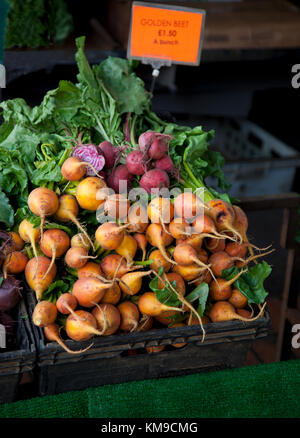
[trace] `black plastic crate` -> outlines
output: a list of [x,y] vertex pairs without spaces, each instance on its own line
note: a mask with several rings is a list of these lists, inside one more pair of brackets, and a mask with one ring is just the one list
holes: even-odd
[[[87,347],[92,341],[94,346],[79,356],[67,353],[56,343],[46,341],[42,329],[34,327],[34,333],[36,337],[38,354],[37,359],[38,389],[39,395],[54,394],[104,385],[136,380],[175,376],[242,366],[248,351],[254,340],[268,335],[271,324],[269,314],[265,311],[265,316],[248,323],[236,320],[222,323],[210,323],[205,326],[206,336],[202,344],[202,332],[200,326],[168,328],[157,329],[145,332],[112,335],[105,337],[95,337],[91,340],[83,342],[66,341],[67,346],[75,351]],[[148,354],[145,347],[167,345],[166,349],[156,354]],[[27,297],[30,315],[37,301],[32,292],[28,292]],[[181,348],[173,348],[172,344],[185,342],[188,344]],[[129,355],[129,350],[136,350],[137,354]]]
[[32,372],[35,366],[36,360],[36,350],[34,337],[30,321],[31,319],[27,311],[24,300],[22,300],[18,306],[16,313],[16,349],[9,351],[0,350],[0,403],[11,402],[16,400],[19,386],[22,376],[26,373]]

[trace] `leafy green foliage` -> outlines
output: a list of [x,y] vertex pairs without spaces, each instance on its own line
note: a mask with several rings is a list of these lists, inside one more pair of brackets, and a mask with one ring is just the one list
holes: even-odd
[[45,230],[54,229],[59,229],[64,231],[71,237],[76,233],[76,229],[74,227],[70,227],[65,225],[60,224],[51,222],[46,222],[44,225],[43,229]]
[[[180,171],[180,177],[182,182],[183,188],[191,188],[195,191],[198,188],[208,189],[203,185],[206,177],[210,176],[216,177],[220,188],[226,190],[230,186],[227,182],[222,168],[224,164],[224,159],[220,153],[210,150],[209,147],[214,135],[214,131],[205,132],[200,125],[194,128],[180,126],[173,124],[168,124],[163,128],[162,133],[171,135],[173,138],[170,143],[170,155],[175,165]],[[207,189],[207,197],[211,195]]]
[[71,275],[63,275],[61,276],[57,276],[57,280],[52,283],[47,290],[43,293],[43,297],[42,298],[43,300],[47,300],[55,304],[60,295],[67,292],[71,291],[74,283],[76,281],[76,277],[74,277]]
[[231,197],[229,194],[225,193],[220,193],[211,187],[208,187],[209,190],[214,197],[220,199],[229,203],[230,204],[234,204],[239,202],[241,201],[237,198]]
[[[26,206],[29,192],[36,187],[43,186],[53,189],[59,194],[63,192],[75,195],[77,183],[66,183],[62,178],[60,169],[63,162],[68,157],[80,134],[84,142],[96,144],[106,139],[117,145],[124,144],[123,122],[128,121],[131,140],[134,144],[140,133],[149,129],[171,135],[170,154],[175,165],[180,171],[180,184],[174,177],[171,183],[182,188],[189,188],[195,190],[203,188],[208,199],[214,196],[204,185],[205,178],[209,175],[216,176],[222,189],[228,187],[221,168],[224,162],[222,156],[208,149],[213,136],[213,131],[205,132],[201,126],[192,128],[162,121],[151,109],[150,95],[145,89],[143,81],[137,77],[133,70],[134,63],[124,59],[108,57],[98,65],[90,65],[84,51],[85,37],[76,38],[77,51],[75,56],[78,68],[77,84],[62,79],[56,89],[48,91],[39,105],[32,108],[21,98],[10,100],[0,103],[4,122],[0,127],[0,188],[5,205],[2,222],[12,225],[12,212]],[[89,229],[98,224],[93,213],[83,213],[81,218]]]
[[18,208],[15,213],[14,216],[14,221],[15,227],[18,227],[21,222],[25,219],[26,219],[34,225],[34,229],[40,226],[41,221],[40,217],[38,217],[32,214],[27,205],[26,206]]
[[[166,281],[163,288],[159,288],[158,285],[159,280],[163,273],[163,268],[160,268],[157,275],[149,284],[150,289],[154,292],[157,299],[162,303],[169,306],[175,307],[179,307],[182,303],[182,301],[178,299],[177,295],[172,289]],[[201,317],[202,317],[205,311],[208,297],[209,293],[209,287],[207,283],[203,283],[199,285],[191,292],[185,297],[185,300],[192,304]],[[172,317],[172,323],[179,322],[185,319],[185,316],[181,315],[175,315],[174,320]],[[176,288],[176,281],[169,282],[175,290]]]
[[121,133],[119,129],[121,122],[120,114],[117,111],[117,106],[116,102],[106,89],[99,74],[99,66],[95,66],[92,68],[89,64],[84,52],[85,37],[76,38],[77,51],[75,55],[79,72],[77,77],[81,91],[81,101],[85,109],[85,113],[93,123],[95,130],[99,133],[103,140],[111,141],[113,144],[120,143],[123,139],[123,133]]
[[62,178],[61,171],[60,167],[59,167],[55,161],[53,161],[49,163],[45,161],[32,173],[32,177],[31,181],[35,186],[39,186],[40,187],[46,185],[50,182],[60,182]]
[[[163,273],[163,268],[160,268],[158,272],[158,276],[151,280],[149,284],[150,289],[154,292],[156,297],[159,301],[165,305],[173,307],[178,307],[181,303],[174,291],[170,288],[170,287],[166,282],[164,288],[159,288],[158,285],[159,280]],[[176,281],[173,281],[169,283],[175,288],[176,288]]]
[[79,73],[77,77],[82,95],[81,99],[84,106],[84,113],[91,119],[94,128],[102,138],[100,139],[110,141],[114,144],[121,144],[124,140],[124,134],[121,125],[122,122],[121,115],[126,112],[138,114],[142,113],[144,109],[150,105],[149,95],[145,90],[142,80],[136,76],[132,69],[131,63],[124,59],[109,57],[99,65],[90,66],[86,58],[84,51],[85,37],[76,38],[76,43],[78,49],[75,56],[77,62]]
[[73,29],[73,18],[68,9],[67,2],[64,0],[50,0],[50,11],[48,11],[48,25],[49,39],[54,43],[60,43],[64,41]]
[[201,127],[196,127],[186,134],[187,137],[186,142],[186,146],[184,149],[183,159],[188,166],[194,170],[196,174],[199,173],[204,176],[203,169],[208,166],[208,163],[201,158],[206,153],[210,143],[213,137],[213,131],[208,132],[204,132]]
[[100,65],[97,71],[105,86],[116,101],[119,113],[121,114],[131,112],[139,115],[150,106],[150,95],[146,92],[143,81],[134,74],[131,64],[127,60],[114,57],[107,57]]
[[203,316],[206,308],[206,305],[209,293],[209,287],[207,283],[202,283],[199,285],[191,292],[185,297],[187,301],[194,304],[195,307],[201,318]]
[[[262,263],[257,264],[250,268],[237,279],[234,283],[234,287],[240,290],[247,298],[249,303],[263,304],[268,294],[264,287],[264,282],[271,273],[272,269],[267,262],[263,261]],[[222,271],[222,277],[228,280],[232,279],[241,270],[236,267],[232,267]]]
[[53,282],[49,287],[43,294],[43,300],[46,300],[55,303],[61,294],[67,292],[68,290],[68,284],[66,283],[62,280],[56,280],[58,281]]
[[25,47],[35,48],[43,46],[49,46],[51,43],[64,41],[73,28],[73,19],[68,10],[65,0],[9,0],[8,24],[6,36],[6,48],[16,47]]
[[4,192],[0,191],[0,203],[1,207],[0,212],[0,222],[6,224],[7,227],[11,227],[13,225],[13,221],[14,213],[12,206],[10,204],[9,200],[5,194]]
[[[44,0],[35,0],[31,2],[26,1],[20,2],[17,0],[9,0],[10,7],[8,15],[8,25],[6,39],[6,48],[10,48],[16,46],[20,47],[26,45],[33,48],[49,44],[44,35],[45,33],[45,27],[42,22],[42,18],[44,13]],[[35,19],[31,18],[35,16]]]
[[228,190],[231,185],[226,179],[223,170],[222,170],[225,163],[225,160],[221,153],[216,151],[207,149],[204,153],[202,157],[206,164],[200,173],[203,178],[209,176],[217,178],[218,183],[218,187],[222,190]]
[[[4,101],[0,105],[4,122],[0,127],[0,189],[6,196],[3,220],[11,224],[12,211],[26,206],[29,190],[39,186],[46,186],[60,193],[64,183],[60,171],[61,164],[68,156],[80,133],[84,141],[97,144],[103,140],[108,140],[117,145],[124,143],[123,115],[129,116],[128,121],[133,142],[143,130],[151,129],[171,136],[170,155],[181,174],[181,185],[195,190],[204,186],[203,180],[209,175],[216,176],[222,188],[227,188],[222,170],[223,160],[221,156],[208,150],[210,142],[213,137],[213,131],[204,132],[201,126],[192,128],[164,122],[151,111],[151,101],[142,81],[133,71],[133,63],[124,59],[109,57],[98,65],[90,65],[84,52],[85,37],[76,38],[77,51],[75,55],[78,67],[77,84],[62,79],[56,89],[48,91],[40,105],[32,108],[21,98]],[[65,193],[75,194],[77,184],[71,183],[66,188]],[[85,220],[88,225],[95,225],[90,213]]]

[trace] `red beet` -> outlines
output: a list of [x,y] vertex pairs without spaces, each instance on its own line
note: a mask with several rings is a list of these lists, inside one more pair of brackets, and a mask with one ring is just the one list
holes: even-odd
[[0,311],[5,312],[10,310],[16,306],[20,301],[22,299],[20,281],[13,277],[9,276],[5,279],[4,279],[0,287]]
[[156,137],[151,144],[151,145],[148,152],[150,158],[157,160],[162,158],[168,151],[168,146],[165,138]]
[[155,137],[155,132],[153,131],[149,131],[145,132],[139,136],[138,142],[140,150],[144,153],[147,153],[150,146],[152,142]]
[[166,155],[161,158],[155,161],[155,168],[157,168],[169,172],[167,171],[172,171],[174,168],[174,164],[172,160],[169,155]]
[[157,160],[162,158],[168,151],[168,146],[171,136],[163,134],[157,132],[149,131],[141,134],[138,141],[140,150],[145,154],[149,155],[150,158]]
[[105,164],[104,169],[109,169],[113,167],[116,161],[118,154],[118,148],[114,146],[109,141],[105,141],[101,143],[100,143],[98,147],[98,149],[105,159]]
[[168,188],[170,183],[168,174],[163,170],[159,169],[154,169],[147,171],[141,178],[140,183],[140,187],[147,191],[147,193],[151,193],[151,189],[155,189]]
[[118,166],[110,173],[110,174],[107,178],[107,183],[109,187],[113,189],[116,193],[125,192],[124,187],[126,188],[125,182],[126,184],[127,182],[127,188],[128,190],[131,186],[131,182],[133,178],[133,176],[128,170],[127,166],[123,164]]
[[145,160],[144,152],[138,150],[134,150],[128,154],[126,158],[126,164],[129,172],[134,175],[143,175],[149,168],[149,164],[150,163]]

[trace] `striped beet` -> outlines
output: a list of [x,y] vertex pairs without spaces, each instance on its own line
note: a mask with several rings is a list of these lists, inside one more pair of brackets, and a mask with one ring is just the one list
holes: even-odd
[[[83,145],[76,147],[75,152],[74,150],[73,156],[75,156],[81,159],[81,160],[91,164],[95,169],[98,172],[102,170],[105,165],[105,159],[103,155],[99,155],[99,154],[96,147],[95,146],[91,144],[92,145]],[[92,168],[87,168],[86,174],[89,176],[95,176],[95,173]]]

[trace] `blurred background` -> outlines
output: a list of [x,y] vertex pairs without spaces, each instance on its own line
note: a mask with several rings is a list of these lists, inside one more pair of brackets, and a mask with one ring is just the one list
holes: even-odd
[[[165,1],[150,2],[188,6],[206,10],[206,18],[203,47],[200,66],[196,67],[176,65],[162,69],[154,89],[153,110],[162,116],[186,125],[202,125],[206,130],[215,129],[215,136],[212,147],[222,152],[226,160],[224,170],[232,186],[228,193],[241,200],[265,196],[269,201],[265,204],[260,200],[256,208],[249,212],[249,236],[254,238],[256,245],[262,247],[272,244],[277,251],[267,258],[274,270],[267,282],[269,307],[272,321],[272,332],[267,339],[256,341],[247,358],[246,365],[300,357],[300,350],[291,347],[291,327],[299,322],[299,291],[300,253],[296,235],[299,221],[298,205],[300,166],[299,120],[300,82],[298,87],[296,75],[300,68],[300,1],[275,0]],[[69,0],[0,0],[0,55],[6,68],[6,88],[2,90],[2,100],[22,97],[31,105],[39,104],[47,90],[56,88],[60,79],[76,81],[75,50],[74,37],[86,35],[86,53],[90,63],[97,63],[109,56],[126,57],[132,0],[103,0],[99,2],[85,0],[84,4]],[[150,90],[152,70],[150,66],[141,64],[137,68],[137,72]]]

